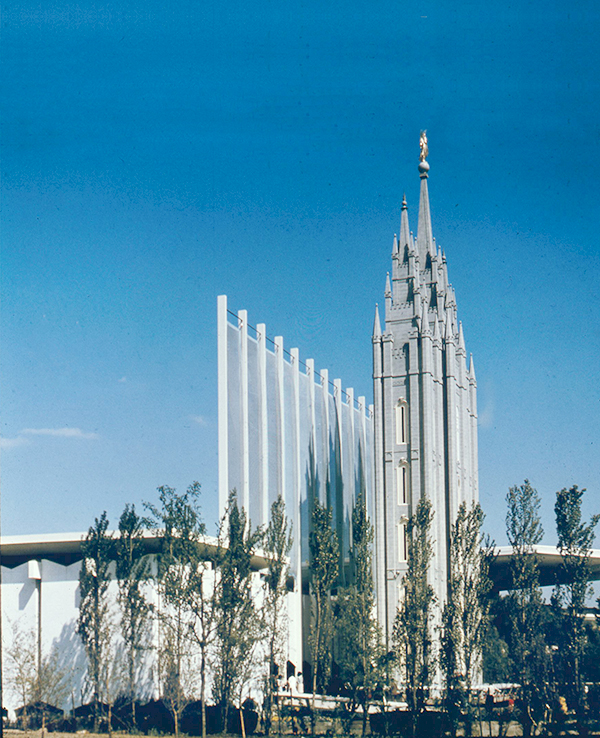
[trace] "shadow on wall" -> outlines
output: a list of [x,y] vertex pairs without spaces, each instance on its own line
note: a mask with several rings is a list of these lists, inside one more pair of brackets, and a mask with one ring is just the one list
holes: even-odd
[[81,640],[76,631],[76,620],[74,619],[64,625],[58,638],[54,640],[52,646],[57,655],[57,670],[64,674],[69,688],[69,695],[59,707],[67,711],[84,702],[88,688],[86,676],[87,672],[87,664],[85,651]]
[[[59,637],[53,641],[52,647],[57,657],[56,665],[57,673],[64,675],[65,684],[68,688],[68,693],[62,703],[57,706],[68,712],[79,706],[87,703],[92,699],[93,689],[87,673],[87,659],[84,647],[80,637],[77,633],[77,621],[74,619],[63,626]],[[110,700],[115,701],[127,692],[125,656],[123,642],[118,642],[111,652],[111,662],[109,678]],[[152,699],[155,686],[152,664],[149,669],[147,659],[139,658],[136,667],[136,694],[142,699]]]
[[36,590],[36,585],[35,580],[31,579],[26,579],[22,587],[19,592],[19,602],[18,606],[20,611],[25,610],[31,598]]

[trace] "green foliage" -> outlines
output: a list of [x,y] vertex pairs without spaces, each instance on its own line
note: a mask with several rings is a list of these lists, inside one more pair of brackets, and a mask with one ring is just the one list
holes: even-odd
[[281,660],[287,632],[287,622],[284,611],[284,601],[287,590],[286,581],[289,575],[288,557],[292,547],[293,540],[291,526],[285,514],[285,504],[281,495],[272,504],[269,524],[265,532],[264,550],[268,557],[268,565],[265,579],[263,617],[268,649],[268,672],[265,679],[265,731],[268,736],[270,731],[275,675],[275,664]]
[[190,594],[194,585],[194,574],[200,562],[200,539],[205,529],[201,519],[198,504],[200,485],[196,481],[183,493],[178,493],[175,489],[165,486],[158,488],[160,507],[144,503],[152,517],[147,523],[158,529],[160,544],[155,577],[161,603],[158,615],[161,628],[161,649],[159,660],[162,695],[174,717],[176,734],[178,734],[181,715],[190,698],[195,682],[195,672],[191,664],[192,625],[194,614],[190,605]]
[[350,709],[361,704],[363,710],[363,735],[366,729],[366,720],[369,697],[382,677],[381,661],[382,651],[379,629],[374,614],[374,599],[372,569],[372,555],[373,529],[368,517],[364,498],[361,494],[356,501],[352,516],[351,582],[349,586],[339,590],[336,605],[336,631],[338,635],[336,658],[340,672],[340,678],[344,684],[352,693]]
[[506,498],[507,505],[506,526],[507,536],[512,549],[511,570],[512,588],[506,599],[509,628],[510,662],[510,676],[512,681],[521,685],[521,697],[527,708],[525,722],[542,720],[542,715],[534,714],[536,706],[542,706],[547,700],[548,658],[545,637],[545,609],[538,574],[538,562],[534,552],[534,546],[542,541],[543,530],[540,518],[540,499],[537,492],[526,479],[523,485],[511,487]]
[[261,530],[250,531],[250,523],[243,508],[239,508],[235,491],[230,494],[228,507],[221,525],[226,529],[226,546],[221,550],[217,601],[218,615],[216,630],[216,653],[213,690],[217,702],[222,708],[223,724],[227,725],[229,705],[236,701],[241,708],[243,690],[249,679],[253,668],[253,652],[260,636],[259,619],[252,593],[251,562],[255,549],[262,540]]
[[510,678],[509,653],[509,648],[506,641],[501,636],[496,625],[490,623],[488,628],[487,635],[482,647],[482,671],[484,683],[499,683],[508,682]]
[[[96,518],[94,526],[90,527],[81,547],[83,560],[79,575],[80,597],[79,615],[77,625],[77,632],[81,638],[85,649],[88,663],[88,672],[93,690],[93,699],[95,703],[101,702],[103,687],[107,685],[111,659],[110,646],[112,626],[107,593],[111,577],[110,568],[114,555],[114,541],[107,531],[109,522],[105,511],[100,518]],[[96,714],[95,729],[97,729],[98,715]]]
[[309,638],[312,658],[313,704],[316,691],[324,691],[328,681],[331,667],[331,649],[333,630],[331,598],[331,590],[336,583],[338,575],[339,549],[338,536],[332,528],[332,514],[330,509],[315,501],[311,518],[311,527],[309,535],[310,569],[310,589],[312,597],[312,626]]
[[121,616],[120,625],[126,653],[128,686],[128,690],[132,705],[133,721],[135,725],[136,667],[139,655],[146,645],[151,608],[143,593],[143,587],[150,574],[149,560],[145,552],[143,536],[143,519],[135,512],[135,506],[127,504],[119,520],[119,537],[115,540],[116,562],[116,569],[118,584],[118,600]]
[[489,557],[492,546],[486,544],[481,530],[484,516],[479,504],[475,504],[469,509],[464,501],[459,508],[456,520],[451,528],[449,577],[448,582],[448,598],[443,611],[443,665],[448,687],[455,688],[461,683],[469,694],[480,668],[482,647],[488,630],[489,596],[492,583],[489,576]]
[[556,494],[555,510],[558,545],[562,560],[562,580],[568,583],[556,585],[552,598],[554,615],[556,619],[557,649],[555,661],[555,673],[557,683],[563,686],[568,700],[581,714],[584,702],[582,661],[587,643],[587,634],[584,621],[586,597],[591,594],[590,580],[589,557],[595,537],[595,527],[600,519],[600,515],[594,515],[589,522],[583,522],[581,507],[585,489],[579,489],[576,485],[568,489],[563,489]]
[[419,500],[416,510],[407,525],[407,571],[402,581],[404,594],[395,619],[393,638],[397,659],[406,689],[407,702],[414,715],[423,708],[426,691],[433,675],[434,657],[432,650],[432,619],[435,596],[432,588],[428,581],[428,572],[433,550],[431,536],[431,527],[433,516],[430,500],[424,496]]

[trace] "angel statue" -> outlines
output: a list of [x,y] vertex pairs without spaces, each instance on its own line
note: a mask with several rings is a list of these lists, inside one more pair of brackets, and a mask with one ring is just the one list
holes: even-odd
[[422,130],[420,134],[420,160],[421,162],[425,161],[428,155],[428,147],[427,134],[426,130]]

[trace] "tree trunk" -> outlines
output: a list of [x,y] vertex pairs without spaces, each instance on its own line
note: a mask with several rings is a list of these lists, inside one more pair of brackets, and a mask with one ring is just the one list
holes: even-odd
[[246,738],[245,723],[243,713],[243,708],[240,706],[239,710],[241,727],[242,734],[242,738]]
[[206,664],[205,647],[202,645],[201,668],[201,718],[202,722],[201,731],[202,738],[206,738],[206,711],[205,696],[206,674]]
[[311,735],[315,736],[315,724],[316,720],[315,711],[315,699],[317,684],[317,657],[319,649],[320,630],[318,619],[318,617],[315,629],[315,646],[313,649],[313,658],[312,689],[311,712]]

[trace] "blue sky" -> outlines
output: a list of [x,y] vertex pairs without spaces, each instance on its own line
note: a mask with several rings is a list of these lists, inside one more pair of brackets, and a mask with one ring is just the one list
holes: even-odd
[[547,542],[552,542],[554,491],[574,483],[587,488],[586,512],[600,508],[600,260],[598,247],[600,146],[600,15],[594,3],[404,2],[228,1],[35,2],[7,0],[3,8],[1,49],[1,284],[2,526],[4,535],[82,530],[105,508],[114,524],[126,502],[154,501],[158,484],[185,487],[194,480],[202,482],[204,515],[210,526],[216,515],[216,296],[226,292],[231,309],[248,309],[251,323],[266,322],[268,330],[362,395],[372,396],[370,339],[375,301],[381,302],[402,195],[406,191],[412,230],[417,224],[419,130],[428,129],[431,168],[429,183],[434,234],[446,253],[469,351],[474,355],[479,390],[480,491],[489,532],[504,542],[504,499],[508,486],[529,478],[542,496]]

